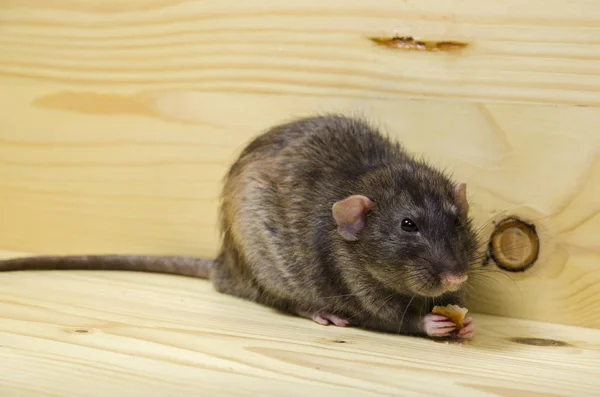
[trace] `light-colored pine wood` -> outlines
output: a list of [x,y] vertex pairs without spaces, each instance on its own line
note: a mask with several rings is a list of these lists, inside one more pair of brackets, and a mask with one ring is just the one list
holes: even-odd
[[[324,327],[305,319],[282,315],[260,306],[215,293],[207,281],[159,275],[110,272],[17,272],[0,274],[0,395],[7,397],[67,396],[100,397],[116,395],[139,396],[296,396],[319,395],[352,397],[381,396],[547,397],[597,396],[600,389],[600,330],[595,330],[474,314],[479,333],[470,344],[446,344],[423,339],[380,334],[348,328]],[[563,342],[567,346],[535,346],[516,343],[512,338],[543,338]]]
[[[210,1],[154,0],[3,0],[0,5],[0,75],[20,81],[55,82],[86,93],[90,90],[122,90],[149,93],[168,90],[265,93],[370,98],[398,98],[403,96],[444,97],[493,100],[598,105],[600,84],[600,3],[588,0],[569,1],[563,0],[507,0],[482,2],[475,0],[392,1],[388,0],[308,0],[251,2],[234,0]],[[426,40],[456,40],[469,44],[462,52],[438,53],[390,50],[375,46],[369,37],[389,37],[395,34]],[[131,109],[141,113],[151,112],[145,105],[133,104]],[[82,99],[81,107],[86,108],[86,97]]]
[[123,114],[94,115],[69,111],[45,110],[32,105],[38,97],[60,87],[41,84],[30,87],[8,86],[12,95],[5,100],[6,113],[0,146],[0,190],[2,194],[0,216],[6,226],[0,229],[1,248],[34,253],[177,253],[214,256],[217,246],[217,196],[224,171],[245,142],[259,132],[290,117],[331,110],[364,115],[379,122],[393,136],[403,140],[411,151],[421,154],[469,182],[468,192],[477,226],[488,224],[482,231],[483,242],[492,234],[491,221],[517,214],[537,225],[542,247],[536,265],[524,274],[488,273],[477,278],[471,309],[481,312],[600,328],[600,262],[598,232],[600,225],[599,179],[598,160],[600,109],[588,108],[414,100],[379,101],[371,100],[301,98],[263,94],[167,93],[154,100],[171,104],[188,122],[167,119],[158,112],[156,118]]
[[[97,253],[216,254],[217,196],[224,171],[244,144],[253,136],[279,122],[317,112],[336,111],[367,116],[412,150],[467,181],[472,210],[484,241],[490,237],[495,222],[514,215],[534,224],[540,238],[540,257],[532,268],[522,274],[508,273],[490,264],[487,273],[475,277],[470,307],[479,331],[476,339],[468,345],[442,344],[426,340],[322,326],[213,292],[207,281],[147,274],[64,272],[0,273],[0,396],[66,395],[191,396],[317,395],[346,396],[595,396],[600,388],[600,149],[600,3],[592,1],[412,1],[306,0],[265,2],[152,0],[5,0],[0,2],[0,244],[2,257],[42,254]],[[455,40],[469,44],[462,51],[438,52],[387,49],[374,44],[369,37],[390,37],[396,33],[428,41]],[[513,232],[499,240],[512,259],[527,255],[522,234]],[[540,338],[566,342],[567,346],[533,346],[516,343],[513,338]],[[521,320],[516,318],[584,326],[590,329]]]
[[[600,3],[589,1],[482,2],[470,1],[292,1],[278,2],[154,1],[10,0],[0,4],[0,248],[30,253],[137,253],[214,255],[217,247],[217,196],[224,171],[249,138],[280,121],[317,112],[338,111],[369,116],[412,149],[469,182],[469,198],[484,241],[492,232],[492,220],[516,214],[537,225],[542,247],[536,265],[522,275],[494,271],[476,280],[470,310],[516,317],[600,328],[600,163],[598,159],[600,114],[599,102]],[[471,43],[465,50],[449,54],[384,49],[373,44],[367,37],[391,35],[395,31],[429,40],[459,40]]]

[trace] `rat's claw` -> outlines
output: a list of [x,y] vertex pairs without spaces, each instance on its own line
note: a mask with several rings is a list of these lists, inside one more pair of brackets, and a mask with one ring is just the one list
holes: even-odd
[[463,328],[459,331],[458,336],[459,338],[464,339],[471,339],[474,335],[475,331],[475,327],[474,325],[471,317],[466,317],[463,321]]
[[424,318],[424,329],[426,334],[431,337],[441,337],[448,336],[456,329],[456,325],[454,323],[444,316],[429,313]]

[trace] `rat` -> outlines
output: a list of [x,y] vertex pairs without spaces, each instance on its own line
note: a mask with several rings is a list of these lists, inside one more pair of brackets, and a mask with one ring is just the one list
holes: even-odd
[[248,143],[226,173],[220,198],[219,216],[220,248],[215,259],[172,256],[101,255],[25,257],[0,261],[0,271],[56,269],[122,270],[164,273],[210,279],[216,291],[302,317],[323,325],[353,326],[369,330],[415,336],[472,338],[476,330],[472,318],[467,315],[459,332],[448,317],[431,313],[434,305],[456,304],[464,308],[468,281],[477,257],[478,241],[469,212],[465,181],[454,182],[446,172],[409,153],[401,143],[393,141],[365,119],[337,114],[326,114],[289,120],[268,129]]

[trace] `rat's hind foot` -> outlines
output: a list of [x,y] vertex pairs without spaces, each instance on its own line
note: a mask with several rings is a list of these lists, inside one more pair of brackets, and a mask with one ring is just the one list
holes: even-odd
[[318,313],[298,312],[299,315],[310,319],[321,325],[328,325],[332,324],[336,326],[343,327],[350,325],[349,320],[343,318],[336,315],[326,313],[316,312]]
[[430,337],[443,337],[448,336],[456,329],[456,325],[446,317],[441,315],[432,314],[430,313],[425,316],[423,320],[424,324],[424,330],[426,334]]
[[335,315],[325,314],[315,314],[312,318],[314,321],[322,325],[327,325],[332,324],[336,326],[344,327],[349,325],[349,321],[345,319]]
[[461,339],[471,339],[474,335],[475,331],[475,327],[473,321],[471,317],[466,317],[463,321],[463,328],[459,331],[458,336]]

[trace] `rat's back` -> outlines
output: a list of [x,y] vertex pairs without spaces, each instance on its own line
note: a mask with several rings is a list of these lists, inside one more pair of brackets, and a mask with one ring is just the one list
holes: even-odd
[[277,306],[294,306],[297,300],[316,300],[327,288],[324,280],[331,280],[334,269],[328,268],[329,258],[328,235],[334,228],[331,212],[331,205],[352,190],[352,184],[358,176],[370,170],[402,159],[405,155],[400,146],[381,135],[364,120],[336,115],[328,115],[301,119],[274,127],[249,143],[229,170],[222,195],[221,218],[222,246],[213,277],[216,287],[224,292],[259,301],[277,300]]
[[251,142],[242,153],[240,157],[241,162],[247,161],[265,165],[270,164],[274,161],[279,166],[286,166],[285,170],[312,168],[316,167],[344,171],[348,169],[358,172],[366,167],[377,166],[399,160],[404,154],[398,143],[392,142],[364,119],[337,115],[327,115],[306,118],[276,126]]

